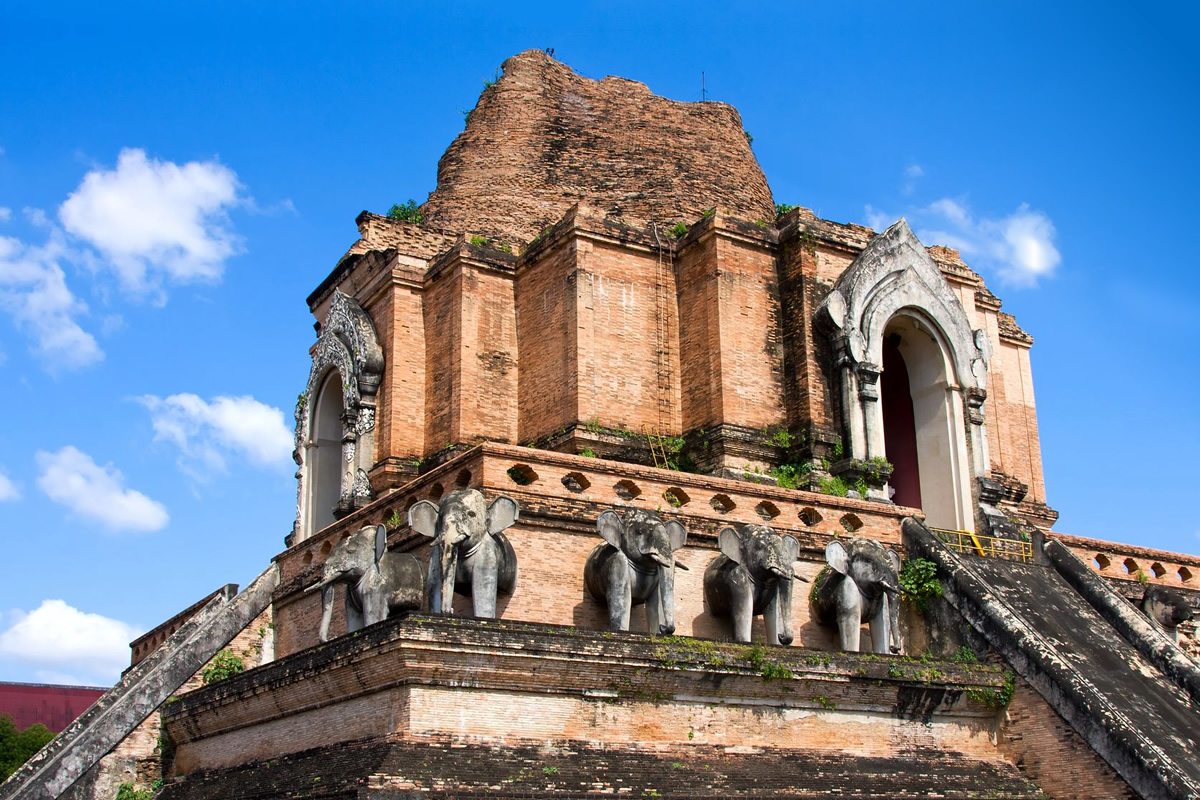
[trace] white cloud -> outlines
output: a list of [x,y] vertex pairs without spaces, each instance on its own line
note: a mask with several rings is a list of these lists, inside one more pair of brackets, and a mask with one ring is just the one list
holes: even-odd
[[14,623],[0,634],[0,657],[25,663],[39,669],[39,676],[44,680],[79,683],[115,682],[119,677],[121,670],[129,664],[129,643],[143,632],[136,627],[98,614],[82,612],[60,599],[47,599],[31,612],[16,612]]
[[925,175],[924,169],[918,164],[913,163],[904,170],[904,182],[901,188],[902,193],[906,196],[911,195],[915,190],[917,182]]
[[182,393],[169,396],[164,399],[150,395],[137,398],[151,413],[156,439],[174,443],[181,451],[179,465],[187,473],[200,480],[207,478],[209,472],[226,472],[226,456],[231,453],[244,458],[257,466],[272,467],[290,463],[294,437],[286,424],[281,410],[260,402],[249,396],[232,397],[218,396],[207,402],[195,394]]
[[4,472],[0,471],[0,502],[14,501],[20,499],[20,494],[16,486],[12,481]]
[[11,218],[11,209],[6,207],[0,207],[0,222],[8,222]]
[[[910,209],[905,215],[920,240],[927,245],[942,244],[958,249],[973,265],[991,268],[1005,284],[1033,288],[1041,279],[1051,277],[1062,258],[1055,244],[1056,230],[1048,215],[1022,204],[1008,216],[976,218],[963,200],[942,198],[922,208]],[[875,230],[883,230],[897,219],[869,205],[863,210],[868,223]]]
[[87,306],[77,299],[67,286],[64,272],[58,262],[70,254],[60,235],[52,232],[44,246],[31,247],[14,238],[0,236],[0,308],[11,315],[19,328],[34,340],[34,352],[40,356],[44,366],[50,372],[83,367],[103,359],[104,355],[94,337],[80,326],[75,317],[87,312]]
[[887,213],[868,204],[865,208],[865,214],[867,225],[877,231],[883,231],[896,219]]
[[51,500],[65,506],[81,516],[97,521],[111,530],[157,531],[166,526],[169,520],[166,508],[160,503],[135,490],[124,488],[124,476],[111,465],[100,466],[88,455],[71,446],[66,446],[56,453],[38,452],[36,458],[41,474],[38,479],[38,485]]
[[240,241],[229,228],[227,210],[241,202],[236,173],[215,160],[182,164],[149,158],[142,149],[122,149],[115,170],[95,169],[86,175],[80,185],[59,208],[59,217],[66,230],[96,248],[114,269],[125,288],[143,292],[158,287],[163,276],[173,281],[213,280],[221,276],[225,260],[239,251]]

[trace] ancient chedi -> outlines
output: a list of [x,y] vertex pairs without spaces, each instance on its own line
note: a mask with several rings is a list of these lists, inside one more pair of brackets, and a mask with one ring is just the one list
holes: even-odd
[[[653,796],[700,797],[1192,797],[1200,793],[1200,670],[1193,658],[1200,558],[1054,533],[1043,482],[1027,335],[953,249],[922,246],[902,219],[883,232],[819,219],[802,207],[779,215],[733,109],[717,103],[672,103],[625,79],[586,80],[539,51],[510,58],[439,165],[439,182],[417,222],[360,214],[361,236],[307,300],[319,326],[309,378],[297,408],[298,511],[284,549],[251,588],[190,609],[134,643],[134,667],[106,703],[129,718],[162,704],[138,732],[91,720],[0,790],[0,798],[103,797],[118,777],[142,784],[161,767],[164,798]],[[231,649],[256,668],[162,702],[236,633]],[[127,736],[97,767],[93,756]]]

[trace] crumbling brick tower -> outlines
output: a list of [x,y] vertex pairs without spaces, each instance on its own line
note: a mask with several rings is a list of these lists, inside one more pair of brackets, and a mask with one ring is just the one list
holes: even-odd
[[[952,249],[922,246],[902,219],[883,232],[819,219],[802,207],[779,213],[734,109],[721,103],[672,103],[625,79],[586,80],[539,51],[510,58],[440,162],[437,188],[414,221],[361,213],[358,240],[307,300],[318,323],[310,376],[296,409],[299,492],[295,525],[269,573],[271,632],[258,667],[162,706],[166,800],[308,797],[371,798],[502,796],[859,797],[1189,797],[1200,791],[1193,743],[1200,740],[1200,668],[1120,596],[1151,610],[1150,590],[1183,589],[1182,607],[1197,605],[1200,558],[1049,533],[1057,514],[1046,505],[1026,334]],[[945,595],[903,604],[903,655],[840,653],[838,634],[813,619],[806,591],[792,594],[793,647],[732,644],[729,620],[713,615],[702,585],[725,527],[764,523],[798,541],[797,576],[815,579],[834,540],[864,536],[935,569]],[[506,531],[520,568],[515,590],[498,598],[495,621],[470,618],[470,600],[457,594],[449,614],[394,617],[349,636],[338,594],[328,643],[320,644],[322,564],[356,530],[383,524],[389,548],[430,562],[429,539],[409,527],[409,508],[467,487],[517,500],[521,517]],[[639,607],[626,634],[610,632],[607,610],[584,590],[583,572],[603,511],[651,510],[687,529],[674,582],[675,637],[650,636]]]
[[[785,482],[810,488],[858,484],[869,498],[920,507],[938,527],[990,533],[1016,524],[1048,528],[1057,515],[1046,506],[1029,363],[1030,339],[953,249],[922,247],[902,222],[873,241],[870,229],[820,220],[801,207],[779,217],[735,110],[721,103],[678,103],[652,95],[644,85],[618,78],[591,82],[537,51],[510,58],[438,165],[439,182],[416,223],[361,214],[361,238],[308,300],[320,324],[310,379],[296,412],[300,499],[293,544],[468,448],[488,441],[665,466],[728,477],[763,476],[785,465]],[[890,488],[885,460],[896,466]]]

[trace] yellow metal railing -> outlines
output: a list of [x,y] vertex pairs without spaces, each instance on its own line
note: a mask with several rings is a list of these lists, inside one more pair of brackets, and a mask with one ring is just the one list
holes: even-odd
[[968,531],[934,528],[930,528],[940,540],[953,550],[962,553],[969,552],[984,557],[998,558],[1010,560],[1019,560],[1026,563],[1031,562],[1033,557],[1032,542],[979,535]]

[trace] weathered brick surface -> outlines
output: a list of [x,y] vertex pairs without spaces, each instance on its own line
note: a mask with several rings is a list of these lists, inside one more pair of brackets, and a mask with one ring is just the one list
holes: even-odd
[[640,749],[578,741],[496,743],[458,740],[447,737],[418,742],[371,740],[312,750],[261,764],[188,776],[164,788],[162,800],[231,800],[235,798],[360,798],[364,800],[408,800],[412,798],[663,797],[702,799],[740,797],[809,798],[839,796],[863,798],[940,797],[1036,798],[1043,795],[1005,762],[928,751],[897,757],[868,757],[803,749],[739,750],[704,744]]
[[560,218],[573,203],[585,199],[625,217],[663,221],[692,221],[708,208],[719,207],[748,220],[774,218],[771,192],[751,150],[736,109],[722,103],[679,103],[652,94],[644,84],[616,77],[593,82],[539,51],[528,51],[506,60],[500,80],[483,92],[462,133],[454,140],[438,164],[438,186],[423,208],[427,220],[457,231],[475,231],[523,243]]
[[[166,726],[177,746],[175,764],[178,775],[191,775],[198,767],[225,768],[249,761],[272,762],[308,748],[364,738],[398,738],[428,746],[444,740],[511,745],[594,742],[638,752],[702,752],[709,747],[736,753],[808,751],[812,756],[929,761],[925,770],[902,771],[913,781],[927,780],[939,761],[976,760],[979,766],[995,763],[995,715],[961,690],[999,687],[1003,674],[989,666],[907,662],[897,658],[770,647],[758,654],[784,673],[765,679],[751,647],[681,639],[593,633],[541,625],[414,616],[389,621],[184,697],[166,713]],[[453,768],[440,764],[429,775],[443,782],[456,778]]]
[[1088,798],[1092,800],[1134,800],[1137,795],[1028,684],[1018,677],[1018,688],[1005,714],[1005,724],[998,738],[998,746],[1002,752],[1049,795],[1056,798]]

